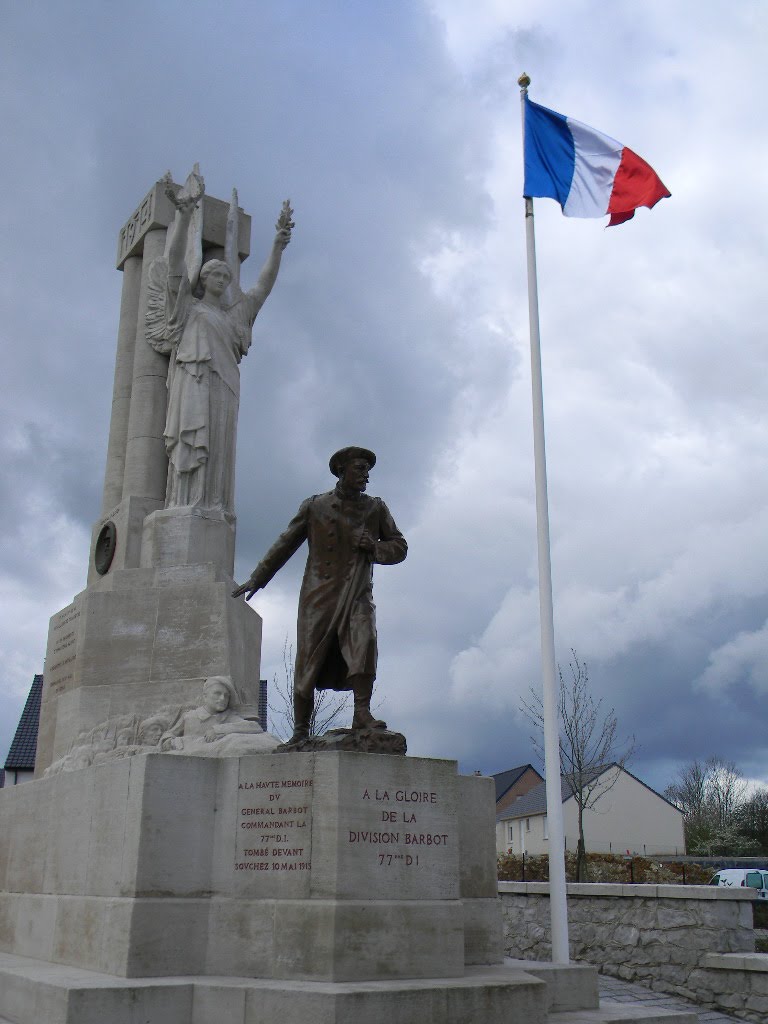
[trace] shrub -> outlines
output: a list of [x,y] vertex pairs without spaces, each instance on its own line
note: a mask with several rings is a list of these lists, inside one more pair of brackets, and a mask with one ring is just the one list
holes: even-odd
[[[675,884],[707,884],[712,871],[695,864],[678,862],[664,863],[638,856],[630,857],[614,854],[590,853],[586,857],[587,875],[590,882]],[[504,881],[549,881],[548,854],[524,856],[508,852],[498,857],[498,879]],[[576,881],[576,853],[567,850],[565,854],[566,881]]]
[[498,861],[498,879],[505,881],[548,881],[549,877],[548,855],[536,855],[524,857],[508,852],[499,856]]

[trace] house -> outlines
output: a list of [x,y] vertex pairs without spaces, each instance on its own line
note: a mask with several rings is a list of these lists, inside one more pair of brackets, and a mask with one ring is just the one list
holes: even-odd
[[33,779],[34,773],[38,730],[43,684],[43,674],[36,674],[4,765],[4,777],[2,782],[4,786],[14,785]]
[[503,811],[510,807],[513,802],[544,781],[540,773],[529,764],[525,764],[494,775],[495,788],[496,812],[497,816]]
[[[593,778],[599,792],[593,807],[584,811],[585,844],[587,852],[651,855],[683,855],[685,851],[682,813],[662,796],[624,768],[614,763],[596,769]],[[548,831],[545,782],[541,781],[496,815],[496,852],[539,854],[548,852]],[[578,839],[578,808],[572,776],[562,776],[561,792],[566,850],[576,850]]]

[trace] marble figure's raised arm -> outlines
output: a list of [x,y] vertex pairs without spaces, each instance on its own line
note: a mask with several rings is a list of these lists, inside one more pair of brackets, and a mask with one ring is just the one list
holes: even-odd
[[256,316],[272,290],[278,275],[283,251],[290,242],[292,229],[295,225],[292,219],[293,211],[290,205],[290,200],[285,200],[282,205],[281,211],[276,224],[276,232],[270,252],[262,268],[256,283],[246,294],[250,301],[252,318]]
[[168,251],[169,276],[180,277],[185,273],[185,260],[189,228],[194,210],[203,196],[205,189],[204,180],[197,170],[193,170],[188,177],[184,187],[177,192],[174,187],[169,171],[164,177],[166,194],[176,209],[176,215],[171,230],[171,240]]

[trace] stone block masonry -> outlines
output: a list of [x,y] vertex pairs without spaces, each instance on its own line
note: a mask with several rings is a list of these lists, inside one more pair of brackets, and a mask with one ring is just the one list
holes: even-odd
[[186,705],[198,698],[202,681],[210,675],[230,676],[244,703],[257,706],[262,620],[246,603],[231,600],[232,580],[210,563],[169,567],[122,570],[104,577],[76,596],[72,604],[51,618],[37,752],[37,776],[73,748],[80,734],[115,716],[135,714],[145,717],[170,704]]
[[55,775],[3,792],[0,801],[0,951],[128,978],[179,975],[217,975],[340,982],[377,979],[463,977],[466,965],[500,963],[500,911],[493,881],[492,780],[458,776],[455,762],[341,752],[317,754],[262,754],[240,757],[204,758],[149,753]]
[[[567,886],[571,957],[597,966],[605,974],[641,984],[656,991],[674,994],[704,1007],[760,1024],[768,1020],[768,955],[755,953],[752,904],[754,897],[749,890],[701,886],[592,884],[584,883]],[[548,883],[499,882],[506,954],[514,958],[547,960],[551,957]]]

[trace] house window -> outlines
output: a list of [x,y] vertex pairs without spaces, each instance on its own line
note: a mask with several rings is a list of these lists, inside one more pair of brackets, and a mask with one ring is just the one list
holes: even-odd
[[530,832],[530,827],[531,829],[530,822],[530,818],[526,818],[525,823],[525,828],[526,832]]
[[510,846],[513,844],[514,838],[514,826],[510,823],[508,826],[508,835]]
[[548,833],[548,822],[547,815],[543,815],[543,837],[546,841],[549,838]]

